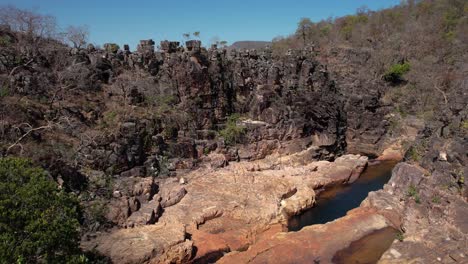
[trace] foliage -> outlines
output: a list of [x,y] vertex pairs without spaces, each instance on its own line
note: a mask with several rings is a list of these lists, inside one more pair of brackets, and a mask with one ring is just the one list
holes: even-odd
[[33,167],[30,161],[20,158],[0,158],[0,263],[35,263],[39,262],[54,263],[62,263],[68,260],[76,259],[80,252],[78,245],[79,237],[79,228],[78,215],[79,206],[76,199],[70,195],[59,190],[57,186],[42,169]]
[[178,130],[179,130],[177,125],[175,124],[166,124],[163,131],[163,137],[166,139],[172,139],[176,138],[178,134]]
[[157,170],[158,168],[157,175],[160,176],[169,176],[170,173],[169,168],[169,161],[167,157],[165,156],[158,156],[157,159]]
[[414,185],[410,185],[408,188],[407,195],[411,197],[415,196],[416,194],[417,196],[417,190],[415,186]]
[[468,130],[468,120],[465,120],[461,122],[461,128],[465,130]]
[[97,223],[99,224],[103,224],[107,222],[106,213],[107,215],[107,209],[106,202],[102,200],[96,200],[91,203],[91,204],[87,209],[87,215],[88,213],[87,221],[88,219],[90,225]]
[[117,112],[113,111],[109,111],[103,114],[105,115],[103,116],[101,125],[104,127],[113,127],[117,125],[118,120],[118,116]]
[[117,53],[120,48],[121,47],[117,44],[113,43],[108,43],[104,44],[104,49],[108,52],[113,53]]
[[218,43],[222,46],[220,47],[226,47],[228,42],[224,40],[223,40]]
[[435,196],[432,198],[432,202],[438,204],[442,203],[441,202],[441,198],[439,196]]
[[[356,71],[352,76],[363,81],[374,80],[376,76],[385,76],[390,84],[398,84],[403,78],[410,80],[415,89],[403,88],[398,100],[393,100],[394,106],[399,105],[407,114],[428,114],[440,112],[447,105],[440,103],[445,101],[444,93],[450,98],[454,91],[461,91],[467,83],[462,81],[465,75],[462,70],[465,63],[465,55],[468,51],[468,46],[463,44],[468,42],[468,4],[466,0],[450,0],[432,1],[428,0],[416,1],[404,1],[393,7],[372,12],[364,9],[358,10],[354,15],[340,18],[330,18],[318,22],[310,23],[306,20],[301,19],[294,34],[282,37],[277,37],[273,40],[272,49],[274,56],[285,56],[287,49],[299,49],[312,43],[316,50],[330,58],[343,56],[346,60],[355,55],[351,61]],[[409,65],[398,65],[391,67],[396,58],[405,58],[411,63],[409,72],[403,73]],[[395,89],[387,89],[384,94],[393,93]],[[341,66],[339,58],[335,63]],[[445,77],[450,71],[450,77]]]
[[7,45],[11,44],[11,40],[9,36],[0,36],[0,46],[9,46]]
[[420,202],[420,197],[418,192],[415,186],[414,185],[410,185],[408,188],[407,192],[407,196],[412,197],[414,198],[415,202],[419,204]]
[[312,27],[313,27],[314,23],[308,18],[301,18],[298,24],[297,30],[296,33],[297,37],[302,38],[304,46],[305,44],[306,46],[306,41],[308,38],[309,32]]
[[234,114],[230,116],[229,116],[226,123],[226,127],[222,130],[219,132],[220,136],[224,138],[226,144],[231,145],[241,142],[246,132],[246,128],[243,126],[239,126],[237,123],[238,119],[239,121],[240,115],[238,114]]
[[349,39],[356,25],[362,23],[366,23],[368,22],[368,18],[366,15],[362,14],[356,14],[358,15],[353,15],[345,17],[340,32],[344,35],[346,39]]
[[8,87],[4,86],[5,87],[0,87],[0,98],[1,98],[5,97],[9,95],[9,91]]
[[412,146],[408,151],[407,155],[411,160],[415,161],[419,161],[421,158],[421,156],[416,147]]
[[396,239],[401,242],[404,240],[404,233],[402,231],[398,231],[395,236]]
[[410,65],[407,61],[402,63],[398,63],[391,66],[384,75],[383,78],[385,81],[393,83],[398,83],[402,81],[403,79],[403,75],[410,71]]

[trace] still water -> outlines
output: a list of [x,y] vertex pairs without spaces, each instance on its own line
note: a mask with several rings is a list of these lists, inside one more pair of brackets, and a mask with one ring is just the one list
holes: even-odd
[[359,207],[360,203],[366,198],[369,192],[379,190],[388,182],[391,177],[392,168],[397,164],[393,161],[384,161],[373,165],[369,165],[358,179],[354,183],[347,185],[340,185],[332,187],[320,193],[315,206],[301,214],[294,217],[289,221],[288,226],[289,231],[297,231],[301,229],[305,226],[316,224],[323,224],[341,217],[345,216],[349,210]]

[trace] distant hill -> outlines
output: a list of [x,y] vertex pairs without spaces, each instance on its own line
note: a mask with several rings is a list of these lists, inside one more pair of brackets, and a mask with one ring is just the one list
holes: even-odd
[[264,48],[269,45],[271,45],[271,42],[267,41],[236,41],[238,42],[234,42],[229,48],[230,49],[260,49]]

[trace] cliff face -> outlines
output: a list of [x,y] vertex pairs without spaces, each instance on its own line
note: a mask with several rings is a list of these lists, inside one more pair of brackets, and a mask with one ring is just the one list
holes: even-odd
[[[116,53],[94,49],[66,51],[64,47],[58,47],[63,56],[58,63],[54,54],[43,54],[43,61],[34,60],[26,66],[20,66],[11,74],[3,77],[11,95],[3,98],[4,106],[9,106],[11,112],[3,121],[3,135],[4,153],[19,153],[20,147],[8,144],[30,130],[26,127],[17,129],[17,124],[28,123],[32,128],[47,124],[51,126],[36,131],[36,144],[50,143],[42,134],[63,134],[68,147],[75,150],[73,163],[116,174],[146,164],[147,169],[163,156],[174,163],[169,170],[173,171],[174,167],[191,168],[191,164],[211,151],[217,150],[225,154],[226,160],[253,159],[262,158],[276,150],[287,152],[297,151],[311,145],[316,146],[315,157],[319,159],[332,159],[346,150],[346,135],[347,123],[343,96],[340,90],[330,78],[325,67],[319,63],[310,52],[296,52],[282,58],[274,58],[266,51],[260,54],[255,51],[242,51],[208,50],[197,48],[183,51],[172,42],[163,52],[154,52],[154,46],[143,41],[137,52],[120,51]],[[21,96],[36,107],[27,109],[11,100]],[[35,142],[26,136],[20,143]]]
[[[2,86],[0,109],[0,150],[2,155],[25,155],[44,166],[65,190],[76,192],[85,208],[84,230],[91,233],[111,227],[136,228],[134,232],[123,229],[97,237],[85,235],[83,245],[91,247],[98,245],[101,252],[118,261],[143,262],[153,258],[162,262],[170,260],[183,262],[195,257],[202,260],[232,250],[242,250],[259,239],[261,233],[280,232],[275,225],[313,205],[316,189],[332,184],[350,182],[366,165],[366,158],[343,154],[355,153],[405,160],[408,164],[399,164],[390,187],[371,196],[361,209],[343,220],[353,222],[361,219],[385,221],[385,225],[362,226],[361,234],[384,226],[405,227],[409,237],[437,242],[440,236],[427,237],[425,227],[448,216],[452,222],[440,228],[453,231],[451,237],[458,237],[455,247],[466,241],[466,228],[459,215],[466,214],[467,128],[466,89],[447,90],[444,104],[437,119],[427,122],[418,116],[399,113],[393,95],[399,88],[362,73],[372,56],[373,50],[341,48],[317,51],[312,49],[289,51],[282,57],[272,56],[268,49],[262,52],[212,49],[206,50],[196,41],[187,42],[184,49],[174,42],[162,42],[162,51],[154,52],[154,41],[141,41],[136,52],[114,50],[110,44],[104,48],[70,49],[54,42],[12,67],[2,65],[0,79]],[[411,184],[419,186],[421,205],[406,193]],[[137,251],[131,248],[133,232],[143,239]],[[413,257],[398,244],[391,247],[409,260]],[[444,213],[427,217],[428,208],[436,208]],[[414,217],[425,220],[420,227],[410,224]],[[413,243],[425,250],[435,250],[432,245]],[[16,33],[2,31],[13,43]],[[13,50],[5,56],[13,58],[22,52]],[[326,228],[347,228],[338,222]],[[168,239],[150,239],[148,232]],[[411,183],[403,175],[415,173]],[[340,248],[356,237],[350,235]],[[387,252],[386,259],[399,259]],[[328,252],[329,248],[319,248],[316,252]],[[127,250],[135,254],[125,260]],[[454,208],[449,201],[456,201],[460,206]],[[321,230],[310,228],[311,235]],[[388,218],[387,206],[393,207]],[[276,252],[269,251],[273,260]]]

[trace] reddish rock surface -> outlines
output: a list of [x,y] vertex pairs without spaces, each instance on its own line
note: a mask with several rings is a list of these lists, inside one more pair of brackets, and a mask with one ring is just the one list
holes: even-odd
[[372,210],[360,209],[351,212],[346,216],[336,221],[321,225],[315,225],[304,228],[297,232],[279,233],[267,239],[263,239],[252,246],[246,251],[229,253],[219,260],[219,263],[313,263],[317,261],[321,263],[330,263],[336,252],[348,246],[351,242],[372,232],[389,226],[389,222],[382,216]]
[[180,224],[167,225],[158,223],[154,225],[150,225],[127,229],[121,229],[98,235],[97,238],[91,241],[83,241],[82,246],[87,249],[95,249],[102,254],[110,258],[114,263],[184,263],[189,261],[192,256],[193,246],[192,241],[186,240],[185,228]]
[[[158,224],[114,231],[99,236],[94,240],[86,243],[86,248],[98,244],[97,250],[118,263],[140,263],[150,260],[155,263],[172,259],[177,261],[186,259],[191,253],[189,243],[194,243],[195,258],[201,262],[220,257],[223,252],[244,250],[258,241],[284,230],[288,218],[313,206],[315,199],[315,189],[330,185],[347,183],[358,177],[367,164],[367,158],[357,155],[344,155],[333,162],[305,160],[304,153],[298,153],[286,156],[273,155],[258,161],[233,163],[223,168],[214,168],[210,166],[193,171],[183,176],[184,180],[168,179],[159,181],[159,191],[150,202],[145,204],[133,215],[137,215],[137,223],[150,224],[157,218]],[[151,217],[155,214],[156,199],[164,209],[159,218]],[[191,237],[191,242],[184,241],[184,237]],[[132,215],[128,220],[135,220]]]

